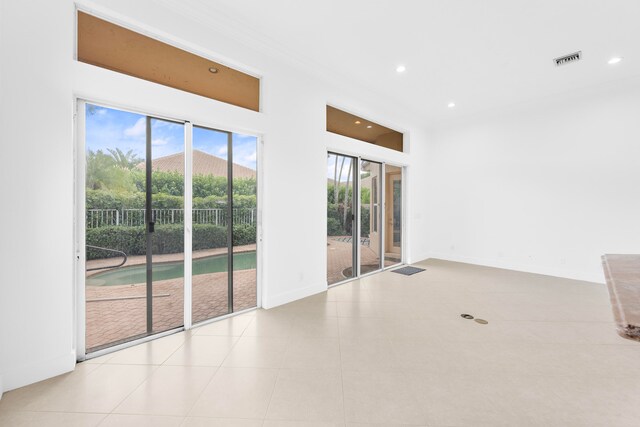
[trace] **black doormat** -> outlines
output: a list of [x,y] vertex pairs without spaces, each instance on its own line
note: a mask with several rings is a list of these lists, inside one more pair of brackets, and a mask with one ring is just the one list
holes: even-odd
[[393,270],[391,271],[393,272],[408,276],[421,272],[426,270],[424,269],[410,266],[407,266]]

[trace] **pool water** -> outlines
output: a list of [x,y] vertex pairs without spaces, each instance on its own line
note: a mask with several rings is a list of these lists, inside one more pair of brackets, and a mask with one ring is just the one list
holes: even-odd
[[[86,278],[86,285],[91,286],[104,286],[137,284],[146,282],[146,264],[131,266],[105,271]],[[195,275],[227,271],[227,254],[219,255],[195,259],[193,260],[192,269],[192,274]],[[153,281],[180,278],[184,276],[184,264],[181,260],[176,262],[158,263],[153,265]],[[233,255],[234,266],[234,270],[256,269],[256,251],[250,252],[237,253]]]

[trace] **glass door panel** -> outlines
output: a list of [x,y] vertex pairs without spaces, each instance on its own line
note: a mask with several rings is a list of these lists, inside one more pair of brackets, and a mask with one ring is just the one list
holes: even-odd
[[230,224],[228,196],[228,151],[231,133],[201,127],[193,126],[193,171],[192,248],[193,252],[192,273],[192,322],[196,323],[230,313],[232,309],[229,288],[229,255]]
[[87,353],[147,335],[147,279],[145,222],[146,200],[146,143],[147,137],[146,116],[85,103],[85,195],[86,217],[85,233],[86,238],[85,309],[85,348]]
[[257,262],[256,258],[257,218],[257,137],[249,135],[232,134],[232,160],[233,228],[233,311],[239,311],[257,306]]
[[381,269],[381,211],[380,207],[381,195],[381,189],[380,182],[382,175],[382,164],[365,160],[360,160],[360,240],[360,274],[364,274]]
[[149,256],[146,264],[151,273],[147,283],[149,319],[150,333],[156,333],[179,327],[184,324],[184,156],[184,124],[153,118],[146,118],[149,122],[148,144],[147,148],[151,153],[150,171],[147,178],[151,183],[151,191],[146,194],[152,208],[146,212],[150,218],[148,234],[150,241]]
[[[185,124],[85,103],[86,222],[86,258],[85,291],[86,299],[85,352],[90,353],[152,334],[178,328],[184,324],[185,148]],[[257,305],[256,243],[257,231],[257,138],[194,126],[192,134],[193,158],[192,181],[193,199],[192,216],[192,322],[196,323]]]
[[385,266],[395,265],[401,262],[402,258],[402,168],[389,165],[385,165],[386,189],[386,203],[385,214],[386,218],[385,239]]
[[327,279],[329,285],[351,278],[356,277],[357,273],[354,267],[356,232],[354,212],[355,201],[354,180],[357,166],[355,158],[332,153],[328,153],[327,183]]

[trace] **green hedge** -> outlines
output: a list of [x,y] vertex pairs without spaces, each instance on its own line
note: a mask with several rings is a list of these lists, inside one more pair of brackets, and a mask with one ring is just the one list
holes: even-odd
[[[335,184],[327,184],[327,203],[331,204],[340,203],[344,203],[345,197],[346,186],[344,183],[338,186],[337,202],[335,199],[336,196],[335,191]],[[361,204],[370,204],[370,188],[366,187],[361,187]],[[353,192],[353,188],[351,184],[348,189],[348,193],[347,198],[351,199]]]
[[[146,251],[146,244],[145,227],[139,227],[108,226],[86,230],[86,245],[101,247],[123,251],[128,255],[144,255]],[[152,239],[153,254],[181,253],[184,249],[184,229],[182,224],[157,225]],[[225,227],[208,224],[194,224],[192,238],[193,250],[209,249],[227,246],[227,231]],[[244,245],[256,243],[256,225],[238,224],[234,226],[234,245]],[[99,250],[87,249],[87,259],[96,259],[117,256],[112,253]]]
[[[184,186],[184,176],[178,172],[162,171],[153,171],[152,188],[152,193],[163,193],[174,196],[183,196]],[[222,177],[197,174],[193,176],[193,197],[206,197],[211,195],[221,197],[226,196],[228,182],[227,177]],[[256,178],[233,178],[233,193],[239,195],[249,195],[256,194]],[[144,171],[132,170],[131,177],[136,188],[140,191],[144,191],[145,185],[145,176]]]
[[[347,219],[346,224],[343,224],[344,216],[344,208],[343,204],[328,204],[327,215],[327,235],[332,236],[338,236],[351,235],[352,233],[350,217],[352,213],[351,208],[347,212]],[[361,211],[361,237],[368,237],[370,228],[370,210],[369,206],[362,206]]]
[[[134,193],[130,192],[117,192],[106,190],[86,190],[86,209],[144,209],[145,205],[145,196],[143,192]],[[183,197],[161,193],[153,194],[153,207],[159,209],[183,209]],[[225,208],[227,204],[227,199],[226,195],[220,196],[213,195],[205,197],[194,197],[193,202],[193,208],[198,209],[206,209]],[[235,208],[255,208],[257,204],[256,195],[240,195],[234,194],[233,199],[233,204]]]
[[122,208],[129,209],[143,209],[145,205],[145,197],[144,193],[121,192],[117,192],[106,190],[91,190],[87,189],[86,194],[86,209],[118,209]]
[[327,235],[332,236],[337,236],[344,235],[340,221],[334,218],[329,217],[327,220]]
[[257,230],[255,225],[245,224],[234,224],[233,231],[233,246],[239,246],[256,243],[256,234]]

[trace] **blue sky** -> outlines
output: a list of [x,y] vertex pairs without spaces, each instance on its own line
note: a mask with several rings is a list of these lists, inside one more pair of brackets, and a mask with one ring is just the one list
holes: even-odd
[[[132,149],[135,154],[141,158],[145,157],[146,129],[146,120],[144,115],[96,106],[91,106],[91,112],[87,108],[86,123],[86,149],[94,151],[101,150],[106,153],[108,148],[118,148],[125,152]],[[152,145],[152,157],[157,158],[184,151],[184,128],[182,124],[169,122],[153,118],[151,123]],[[225,159],[227,158],[227,147],[226,134],[224,133],[194,126],[193,143],[194,148]],[[256,158],[257,140],[256,136],[237,134],[233,133],[233,145],[234,163],[242,165],[256,170]]]
[[[352,158],[350,157],[338,155],[329,152],[327,160],[327,178],[333,180],[334,180],[336,172],[339,176],[338,182],[345,182],[349,179],[351,182],[353,176],[348,172],[350,163],[352,168],[351,173],[352,175],[353,171],[353,167],[357,167],[357,163],[351,164],[353,162]],[[335,168],[337,160],[337,173]],[[340,176],[341,168],[342,166],[342,173]],[[344,164],[342,163],[344,158]]]

